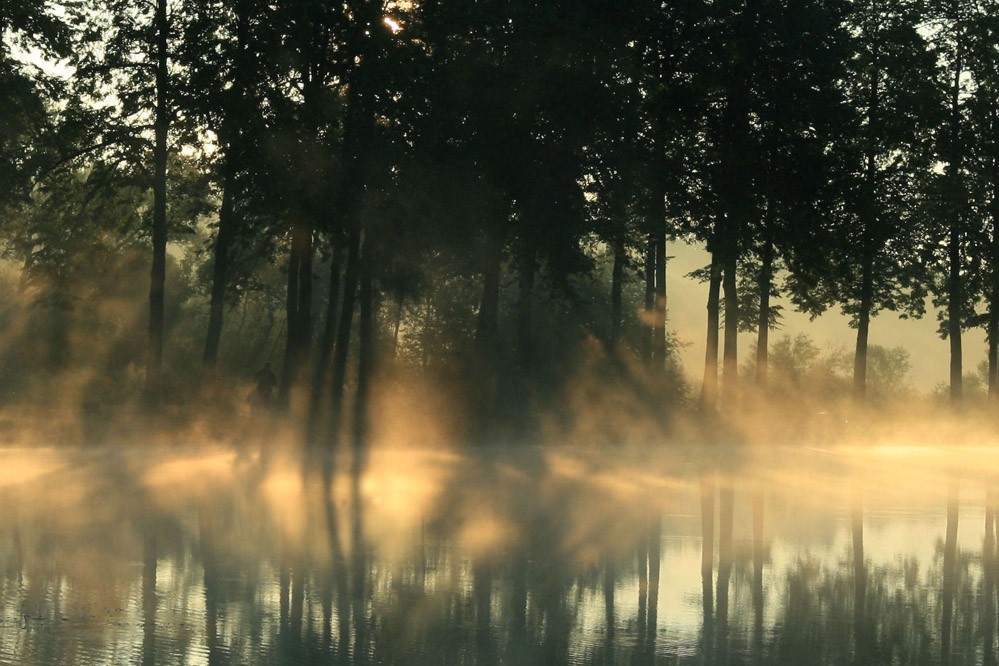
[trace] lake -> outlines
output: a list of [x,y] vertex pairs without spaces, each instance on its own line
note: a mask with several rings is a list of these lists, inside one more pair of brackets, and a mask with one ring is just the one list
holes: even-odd
[[656,446],[598,450],[566,447],[494,447],[463,450],[373,450],[361,456],[288,453],[277,447],[197,447],[181,442],[177,446],[1,449],[0,459],[0,664],[995,664],[997,649],[995,504],[999,499],[999,454],[990,448],[866,447],[838,448],[741,448]]

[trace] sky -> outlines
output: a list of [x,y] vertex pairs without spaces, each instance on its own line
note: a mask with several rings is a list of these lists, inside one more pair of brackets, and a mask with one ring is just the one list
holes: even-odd
[[[688,344],[680,350],[681,363],[688,381],[693,388],[700,386],[705,348],[707,284],[688,278],[687,274],[708,264],[711,259],[702,246],[673,241],[668,245],[667,255],[672,257],[667,266],[668,327],[677,333],[680,339]],[[937,334],[936,310],[928,306],[926,315],[920,320],[904,320],[889,312],[883,312],[872,320],[869,340],[870,344],[888,347],[902,346],[909,352],[911,365],[909,377],[912,387],[921,392],[931,392],[937,384],[949,382],[949,342]],[[807,315],[795,311],[788,301],[780,299],[776,302],[784,307],[781,328],[770,333],[771,343],[784,335],[794,336],[806,332],[822,350],[831,350],[839,348],[853,351],[857,332],[849,326],[849,318],[841,313],[838,306],[812,321]],[[965,375],[973,373],[977,365],[986,358],[987,349],[984,331],[979,328],[965,332],[963,339]],[[756,334],[741,334],[739,338],[739,365],[751,354],[755,354]]]

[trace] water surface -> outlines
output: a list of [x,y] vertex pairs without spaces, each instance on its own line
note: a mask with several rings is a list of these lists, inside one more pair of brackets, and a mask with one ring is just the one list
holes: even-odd
[[671,447],[601,451],[560,448],[495,448],[466,451],[374,450],[362,460],[261,450],[111,447],[0,450],[0,664],[938,664],[995,663],[997,636],[995,514],[991,482],[999,477],[999,455],[986,448],[710,449]]

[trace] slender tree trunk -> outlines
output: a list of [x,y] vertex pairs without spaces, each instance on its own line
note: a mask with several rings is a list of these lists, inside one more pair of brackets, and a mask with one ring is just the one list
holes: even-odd
[[517,320],[518,342],[518,357],[522,371],[529,372],[533,363],[533,293],[536,269],[536,255],[533,247],[527,247],[527,241],[521,251],[518,285],[518,301]]
[[307,343],[309,333],[307,328],[302,325],[309,321],[308,309],[303,307],[306,298],[311,298],[311,283],[308,290],[302,280],[304,271],[308,271],[311,278],[311,261],[306,261],[311,252],[311,224],[303,219],[293,225],[289,258],[286,299],[286,316],[287,328],[284,363],[278,399],[279,407],[288,408],[291,390],[297,381],[303,356],[303,348]]
[[959,206],[963,203],[961,195],[960,158],[960,82],[963,69],[963,52],[961,42],[958,40],[953,80],[951,88],[951,131],[950,162],[948,169],[951,190],[953,194],[949,240],[948,305],[948,335],[950,343],[950,397],[952,406],[959,406],[963,399],[962,318],[963,288],[961,274],[962,253],[961,212]]
[[228,273],[228,259],[231,242],[235,232],[234,203],[235,176],[232,164],[233,159],[230,148],[227,150],[222,202],[219,217],[219,225],[213,252],[212,281],[210,301],[208,329],[203,357],[203,365],[210,369],[216,367],[223,322],[223,315]]
[[610,339],[612,348],[616,350],[620,342],[621,324],[622,326],[623,279],[624,267],[626,258],[624,244],[619,238],[614,244],[614,259],[612,271],[611,294],[611,330]]
[[345,270],[342,304],[338,322],[337,337],[334,348],[331,396],[331,441],[334,446],[338,441],[345,387],[348,350],[351,334],[353,315],[359,279],[359,261],[363,241],[359,235],[356,242],[350,245]]
[[[990,277],[988,296],[988,363],[989,369],[988,394],[991,401],[999,403],[999,155],[993,155],[991,167],[992,189],[992,199],[990,203],[991,231],[990,255],[989,259]],[[993,150],[999,151],[999,120],[997,111],[993,118],[993,134],[998,136],[994,141]]]
[[367,443],[369,428],[371,383],[374,370],[375,358],[373,284],[374,245],[369,238],[364,247],[360,265],[359,286],[359,337],[358,378],[355,402],[354,427],[354,439],[355,447],[360,447]]
[[730,410],[736,407],[738,399],[737,335],[738,334],[739,307],[736,282],[737,258],[735,240],[728,242],[729,249],[726,255],[723,276],[723,288],[725,304],[724,345],[722,396],[723,409]]
[[[324,326],[319,345],[319,351],[310,393],[310,403],[308,421],[309,442],[314,442],[318,431],[323,399],[326,395],[327,382],[329,378],[333,354],[334,338],[336,334],[340,299],[340,288],[343,248],[343,243],[334,241],[334,245],[330,260],[329,295]],[[348,247],[356,247],[358,232],[354,231],[347,240]]]
[[864,245],[862,252],[861,298],[858,319],[857,334],[854,361],[853,393],[856,404],[863,404],[866,398],[868,343],[869,330],[873,303],[873,285],[874,265],[873,248],[869,236],[870,231],[866,231]]
[[665,218],[659,222],[659,226],[655,232],[655,289],[653,333],[654,337],[652,350],[655,370],[659,372],[665,370],[667,344],[666,331],[666,241]]
[[774,251],[773,244],[768,228],[765,233],[758,289],[759,293],[758,334],[756,356],[756,383],[758,387],[765,388],[768,382],[768,357],[769,335],[771,308],[770,301],[773,278],[773,269]]
[[645,361],[651,361],[654,352],[653,342],[655,335],[655,318],[654,314],[655,300],[655,283],[656,251],[655,234],[650,231],[646,240],[645,264],[644,268],[645,286],[645,293],[643,319],[643,327],[644,331],[642,349]]
[[721,267],[717,252],[712,250],[709,280],[709,290],[707,304],[707,327],[705,361],[700,400],[701,410],[713,413],[717,408],[718,380],[718,352],[720,307]]
[[146,395],[152,405],[159,402],[161,388],[161,374],[165,324],[165,280],[167,229],[166,201],[167,197],[167,136],[170,122],[168,104],[168,37],[167,0],[156,0],[155,13],[155,69],[156,103],[154,126],[154,191],[152,245],[153,252],[149,298],[150,312],[146,375]]
[[240,151],[242,144],[238,116],[244,103],[244,99],[250,6],[246,0],[238,0],[235,4],[237,41],[233,89],[228,92],[222,125],[222,135],[224,148],[223,185],[223,195],[219,217],[219,223],[213,255],[212,281],[209,312],[209,320],[203,357],[204,368],[211,369],[217,364],[223,321],[225,295],[228,278],[229,252],[237,231],[237,221],[235,216],[236,176],[236,163],[243,157]]
[[476,345],[478,349],[480,360],[485,362],[491,367],[498,349],[498,334],[499,302],[502,244],[498,239],[492,239],[485,258],[485,263],[483,267],[483,289],[476,322]]

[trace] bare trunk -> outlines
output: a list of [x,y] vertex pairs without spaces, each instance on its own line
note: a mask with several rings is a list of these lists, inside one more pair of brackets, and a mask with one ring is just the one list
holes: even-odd
[[167,230],[166,203],[167,193],[167,136],[169,127],[168,90],[168,26],[166,0],[156,0],[155,14],[156,44],[155,70],[156,102],[154,125],[154,191],[152,245],[153,251],[149,298],[150,311],[146,374],[146,394],[151,404],[159,403],[161,387],[161,375],[165,322],[165,277]]
[[311,223],[304,217],[293,226],[288,269],[286,308],[287,331],[284,364],[278,400],[279,407],[288,408],[291,392],[298,380],[303,362],[307,356],[311,332],[311,276],[312,234]]
[[225,173],[223,185],[223,197],[219,217],[219,225],[213,252],[212,281],[210,300],[208,329],[203,357],[203,365],[208,369],[216,367],[223,322],[224,301],[228,277],[228,263],[229,251],[235,229],[234,208],[234,199],[235,179],[234,168],[230,163],[235,159],[227,152]]
[[368,432],[371,383],[374,370],[375,356],[373,291],[372,278],[374,258],[373,244],[369,238],[365,244],[360,266],[359,285],[359,344],[357,389],[355,398],[354,429],[354,439],[355,447],[360,447],[367,442]]
[[643,319],[642,353],[645,360],[650,361],[653,356],[653,341],[655,334],[654,321],[656,246],[654,233],[649,232],[646,242],[644,273],[645,281],[645,293]]
[[533,306],[533,292],[536,268],[536,256],[532,247],[524,247],[521,251],[518,285],[518,300],[517,319],[518,357],[522,371],[529,372],[533,363],[533,318],[532,314]]
[[[312,382],[308,422],[309,441],[314,441],[317,434],[323,400],[326,395],[327,382],[330,373],[340,300],[340,289],[343,249],[343,244],[335,242],[330,260],[329,295],[324,327],[319,346],[319,351]],[[347,240],[348,246],[352,248],[356,247],[358,232],[354,231]]]
[[666,334],[666,247],[665,220],[659,222],[659,227],[655,233],[655,288],[653,334],[653,352],[654,366],[657,372],[665,369],[667,343]]
[[340,421],[342,414],[343,401],[345,390],[346,372],[354,309],[359,278],[359,262],[362,243],[361,237],[357,235],[357,241],[349,246],[345,272],[342,304],[338,322],[337,338],[334,347],[330,418],[331,424],[331,442],[334,446],[339,440]]
[[860,306],[858,316],[857,334],[854,361],[853,386],[853,394],[855,402],[862,405],[866,399],[868,344],[869,331],[873,301],[873,285],[874,265],[873,250],[870,239],[865,238],[862,261],[862,277]]
[[700,399],[701,410],[707,412],[713,412],[717,409],[718,379],[718,352],[720,307],[721,266],[717,253],[712,250],[709,280],[709,290],[707,304],[707,324],[705,362]]
[[955,198],[952,202],[949,245],[948,297],[948,333],[950,344],[950,397],[952,406],[959,406],[963,400],[962,335],[962,325],[961,318],[963,298],[963,291],[961,274],[962,252],[961,215],[959,206],[962,202],[958,198],[961,192],[960,171],[960,91],[963,56],[961,41],[957,45],[956,60],[951,91],[951,131],[950,162],[948,168],[951,184],[950,186]]
[[731,240],[726,254],[723,277],[723,287],[725,303],[724,350],[722,381],[722,405],[725,410],[731,410],[737,406],[738,390],[737,344],[739,309],[736,281],[737,259],[734,240]]
[[774,250],[772,241],[768,229],[765,235],[758,289],[759,294],[758,331],[756,358],[756,385],[764,389],[768,382],[768,356],[769,332],[771,309],[770,300],[773,278],[773,270]]
[[610,339],[612,348],[616,349],[620,341],[620,336],[622,321],[622,308],[623,278],[625,259],[625,251],[623,242],[617,241],[614,245],[614,261],[612,271],[611,296],[611,330]]

